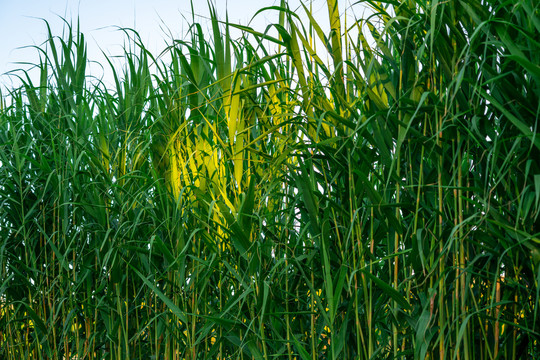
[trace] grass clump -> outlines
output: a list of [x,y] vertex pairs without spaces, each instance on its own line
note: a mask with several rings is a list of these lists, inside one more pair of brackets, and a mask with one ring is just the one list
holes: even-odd
[[[211,41],[198,23],[190,26],[191,41],[175,41],[156,57],[130,32],[136,46],[125,53],[123,69],[112,67],[115,87],[107,88],[88,79],[85,37],[77,30],[58,40],[49,29],[49,41],[40,49],[39,85],[23,72],[22,85],[3,98],[0,113],[0,357],[7,359],[273,359],[456,358],[460,359],[539,358],[538,318],[540,170],[534,155],[540,148],[537,134],[540,90],[538,10],[533,1],[472,3],[407,1],[363,1],[353,6],[371,8],[370,15],[346,26],[335,1],[327,1],[331,32],[325,33],[305,6],[308,23],[302,23],[283,1],[281,6],[260,10],[279,12],[279,22],[265,32],[220,21],[211,13]],[[238,40],[230,37],[232,27],[243,31]]]

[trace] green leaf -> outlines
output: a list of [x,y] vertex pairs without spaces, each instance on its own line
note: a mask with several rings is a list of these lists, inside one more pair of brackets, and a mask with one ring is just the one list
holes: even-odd
[[372,274],[366,269],[359,269],[363,273],[371,280],[387,295],[399,304],[402,308],[407,310],[412,309],[411,305],[407,301],[399,292],[390,285],[380,279]]

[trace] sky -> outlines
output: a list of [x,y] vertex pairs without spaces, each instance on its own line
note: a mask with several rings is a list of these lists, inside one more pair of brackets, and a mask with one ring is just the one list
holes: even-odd
[[[47,38],[47,30],[44,19],[50,24],[53,35],[61,36],[65,24],[62,18],[76,25],[78,19],[87,42],[89,60],[103,62],[102,51],[108,55],[121,55],[126,38],[117,27],[127,27],[137,29],[146,47],[155,55],[165,48],[171,34],[176,38],[186,38],[188,24],[192,22],[192,15],[194,11],[195,20],[209,28],[207,0],[193,0],[193,12],[190,0],[0,0],[0,67],[0,84],[9,87],[16,82],[16,78],[4,75],[14,69],[28,68],[28,64],[20,63],[35,63],[39,61],[38,53],[33,46],[40,46]],[[212,0],[216,7],[218,15],[221,19],[225,19],[226,9],[231,22],[247,25],[257,11],[264,7],[278,5],[281,0]],[[257,16],[249,25],[262,32],[267,23],[278,23],[277,11],[268,11]],[[317,19],[327,20],[326,2],[322,0],[313,0],[313,12]],[[289,0],[289,7],[299,13],[303,13],[299,8],[299,0]]]

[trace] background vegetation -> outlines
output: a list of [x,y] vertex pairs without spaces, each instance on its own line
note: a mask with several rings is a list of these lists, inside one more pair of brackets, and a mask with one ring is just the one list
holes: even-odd
[[[338,11],[336,0],[327,0],[331,32],[325,34],[308,8],[304,8],[310,23],[302,23],[285,5],[263,9],[280,21],[264,29],[250,29],[212,19],[212,35],[193,22],[189,41],[174,40],[159,57],[148,52],[132,30],[121,69],[113,66],[115,87],[110,89],[86,75],[87,58],[84,35],[75,30],[58,39],[52,35],[40,49],[39,84],[21,71],[22,86],[4,94],[0,111],[0,357],[4,359],[391,359],[495,359],[540,358],[538,315],[540,260],[538,226],[540,183],[538,122],[540,111],[540,22],[538,5],[535,0],[431,1],[360,1],[351,8],[365,14],[351,24]],[[243,31],[237,40],[229,36],[232,27]]]

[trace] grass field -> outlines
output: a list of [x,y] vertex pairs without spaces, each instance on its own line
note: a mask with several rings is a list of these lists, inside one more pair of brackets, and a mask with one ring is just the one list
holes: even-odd
[[[212,12],[210,33],[194,22],[185,40],[172,40],[162,54],[149,53],[135,31],[126,30],[127,44],[122,67],[109,64],[116,84],[109,88],[88,75],[85,37],[74,26],[60,39],[49,30],[49,41],[40,47],[36,81],[24,71],[18,73],[23,86],[2,91],[0,110],[0,359],[41,359],[509,359],[540,358],[539,314],[540,248],[538,221],[540,206],[539,120],[540,112],[540,9],[535,0],[429,1],[361,1],[340,14],[336,0],[327,0],[330,32],[325,32],[305,5],[306,23],[285,4],[264,10],[278,21],[266,29],[253,29],[229,23]],[[232,30],[243,35],[232,39]]]

